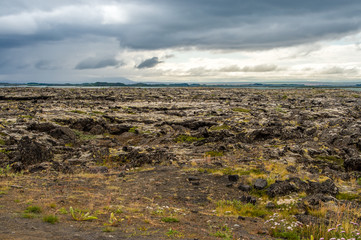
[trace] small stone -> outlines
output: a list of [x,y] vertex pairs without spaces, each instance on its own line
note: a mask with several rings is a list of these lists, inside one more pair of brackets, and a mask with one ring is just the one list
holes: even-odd
[[233,185],[232,183],[228,183],[227,185],[226,183],[226,187],[230,188],[234,186]]
[[238,220],[245,220],[246,218],[242,216],[238,216]]
[[266,188],[267,185],[267,181],[264,179],[256,179],[255,183],[254,184],[254,188],[258,190],[262,190],[262,189]]

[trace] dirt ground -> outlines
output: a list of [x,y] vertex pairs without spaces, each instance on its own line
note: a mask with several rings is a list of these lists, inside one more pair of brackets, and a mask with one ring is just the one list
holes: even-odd
[[[271,239],[266,236],[262,218],[255,218],[228,216],[218,213],[216,202],[222,199],[238,199],[241,192],[234,186],[227,186],[229,182],[227,176],[216,175],[194,171],[189,167],[157,166],[158,167],[143,168],[125,172],[112,172],[104,174],[83,174],[69,175],[54,173],[9,176],[0,178],[0,184],[2,191],[0,197],[0,239],[87,239],[233,239]],[[97,217],[95,220],[74,220],[69,211],[70,207]],[[43,217],[49,215],[54,215],[58,216],[58,222],[54,224],[44,222]],[[37,206],[41,207],[41,213],[25,214],[28,206]],[[111,212],[117,220],[117,223],[109,224]],[[166,218],[177,220],[175,222],[167,221]],[[78,211],[77,216],[82,216]]]

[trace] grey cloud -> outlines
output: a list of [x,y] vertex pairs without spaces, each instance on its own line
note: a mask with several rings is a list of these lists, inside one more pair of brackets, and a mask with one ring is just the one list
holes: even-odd
[[136,68],[141,69],[146,68],[150,68],[154,67],[160,63],[162,63],[162,61],[159,61],[158,57],[152,57],[154,58],[147,59],[142,62],[137,66],[136,67]]
[[58,68],[49,61],[45,60],[41,60],[39,61],[34,65],[36,69],[43,70],[54,70]]
[[261,65],[250,66],[246,66],[242,67],[242,68],[236,65],[232,65],[221,69],[218,71],[223,72],[268,72],[281,70],[275,65],[273,64],[259,64]]
[[122,63],[124,62],[119,61],[114,58],[99,59],[95,58],[89,58],[80,62],[76,65],[75,69],[79,70],[90,69],[98,69],[108,67],[118,67],[124,64]]
[[360,71],[356,68],[347,68],[338,66],[334,66],[332,67],[331,67],[321,70],[320,74],[335,75],[339,75],[346,74],[344,75],[351,74],[358,74],[359,72]]
[[[255,49],[264,49],[310,43],[320,40],[339,37],[361,30],[361,3],[357,0],[328,0],[327,2],[310,0],[300,1],[274,0],[262,0],[258,1],[250,0],[203,0],[195,1],[189,0],[179,1],[159,0],[149,1],[145,0],[91,1],[78,0],[57,2],[41,0],[31,1],[20,0],[18,1],[1,1],[0,6],[0,25],[5,26],[0,29],[0,48],[16,47],[50,41],[84,37],[92,35],[117,38],[122,46],[135,49],[161,49],[173,47],[196,47],[202,49],[222,49],[226,50]],[[120,9],[132,3],[134,7],[125,13],[126,17],[123,23],[118,14],[111,16],[102,12],[101,5],[113,6],[118,5]],[[108,17],[107,21],[104,22],[104,17]]]

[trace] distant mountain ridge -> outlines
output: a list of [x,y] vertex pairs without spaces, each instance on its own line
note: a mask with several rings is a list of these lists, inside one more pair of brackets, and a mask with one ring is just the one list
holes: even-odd
[[40,86],[47,87],[72,87],[70,86],[78,87],[208,87],[245,88],[249,87],[250,88],[288,88],[286,87],[293,88],[350,88],[354,87],[356,88],[361,87],[361,84],[347,85],[325,84],[315,85],[279,83],[241,83],[237,84],[233,83],[173,83],[145,83],[135,82],[130,80],[126,83],[122,82],[107,82],[101,81],[90,83],[38,83],[34,82],[24,83],[0,83],[0,86],[17,86],[42,87]]

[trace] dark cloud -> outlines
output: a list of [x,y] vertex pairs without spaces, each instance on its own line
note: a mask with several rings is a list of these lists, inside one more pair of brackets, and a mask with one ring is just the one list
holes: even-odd
[[[117,38],[122,46],[137,49],[159,49],[173,47],[195,47],[203,49],[266,49],[314,42],[319,40],[339,37],[361,30],[361,4],[359,0],[336,0],[320,1],[308,0],[300,1],[278,0],[226,0],[222,1],[216,0],[187,0],[181,1],[167,0],[158,0],[150,1],[146,0],[90,1],[78,0],[57,2],[41,0],[31,1],[21,0],[17,1],[1,1],[0,6],[0,48],[15,47],[49,41],[58,41],[64,39],[77,38],[91,35]],[[107,8],[101,8],[106,5],[111,8],[113,12],[106,12]],[[124,14],[124,19],[120,18]]]
[[154,67],[160,63],[162,63],[162,61],[159,61],[158,57],[152,57],[154,58],[147,59],[139,64],[136,68],[141,69],[146,68],[150,68]]
[[95,58],[89,58],[80,62],[76,65],[75,69],[81,70],[88,69],[98,69],[108,67],[118,67],[124,64],[122,63],[124,62],[119,61],[114,58],[99,59]]

